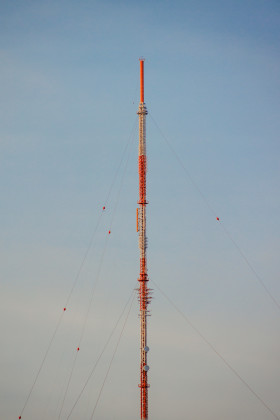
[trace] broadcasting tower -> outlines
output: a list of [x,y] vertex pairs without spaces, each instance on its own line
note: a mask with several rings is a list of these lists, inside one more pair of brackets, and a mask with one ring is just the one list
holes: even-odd
[[144,100],[144,59],[140,57],[140,99],[139,108],[137,113],[139,116],[139,151],[138,158],[139,180],[139,197],[136,221],[137,225],[137,231],[139,235],[140,263],[139,288],[140,317],[141,329],[141,338],[140,347],[141,351],[140,362],[140,382],[139,386],[140,390],[140,411],[141,419],[148,419],[148,373],[149,367],[147,363],[147,355],[149,348],[147,345],[147,308],[150,301],[149,290],[147,287],[147,282],[149,281],[147,271],[147,258],[146,251],[147,247],[146,226],[146,206],[148,203],[146,199],[146,174],[147,170],[146,149],[146,115],[148,114]]

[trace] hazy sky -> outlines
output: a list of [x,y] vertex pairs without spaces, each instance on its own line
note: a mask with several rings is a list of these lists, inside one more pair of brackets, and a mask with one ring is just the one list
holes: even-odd
[[[261,286],[258,276],[276,300],[280,302],[279,266],[280,236],[279,94],[280,82],[280,2],[267,0],[181,1],[172,0],[128,1],[5,1],[0,2],[1,141],[0,145],[1,279],[1,339],[0,420],[14,420],[20,415],[61,314],[63,317],[33,391],[22,415],[23,420],[66,419],[136,283],[139,270],[139,254],[135,220],[138,195],[137,152],[137,110],[139,99],[139,56],[145,56],[145,100],[149,113],[147,121],[148,177],[148,263],[150,279],[155,281],[212,345],[242,377],[280,419],[279,309]],[[215,353],[174,309],[151,281],[154,290],[149,321],[150,420],[171,420],[269,420],[275,418],[229,369]],[[95,420],[139,419],[139,330],[138,305],[135,299],[119,346],[94,415]],[[90,419],[123,324],[121,322],[70,419]],[[79,270],[105,202],[106,209],[79,277]],[[62,404],[78,344],[80,348],[65,400]],[[64,314],[62,310],[76,278],[77,282]],[[170,151],[162,133],[177,154]],[[89,309],[91,291],[94,286],[93,301]],[[190,175],[190,180],[176,155]]]

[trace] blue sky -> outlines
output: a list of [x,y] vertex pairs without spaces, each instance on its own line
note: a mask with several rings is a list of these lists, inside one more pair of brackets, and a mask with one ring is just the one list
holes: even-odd
[[[280,6],[277,1],[90,1],[44,1],[0,2],[1,105],[0,180],[1,202],[1,326],[3,345],[1,349],[0,417],[11,420],[19,415],[86,251],[109,190],[113,184],[106,210],[55,341],[22,418],[57,418],[78,337],[83,326],[91,288],[98,279],[77,363],[61,417],[65,418],[137,280],[138,272],[138,239],[135,230],[135,209],[137,205],[137,110],[139,98],[139,56],[145,56],[145,99],[149,113],[147,118],[149,274],[276,414],[280,416],[279,395],[279,312],[224,230],[224,226],[276,300],[280,301],[279,270],[279,170]],[[183,420],[187,416],[193,419],[262,420],[274,417],[240,382],[170,305],[151,282],[154,293],[149,321],[150,367],[150,418]],[[95,414],[96,419],[139,419],[139,323],[135,301]],[[120,326],[73,417],[89,419],[120,331]],[[162,131],[196,184],[192,183],[162,137]],[[99,276],[98,271],[109,226],[112,230]]]

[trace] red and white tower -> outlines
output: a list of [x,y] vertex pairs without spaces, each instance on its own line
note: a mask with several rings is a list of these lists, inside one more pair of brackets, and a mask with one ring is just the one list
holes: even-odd
[[140,99],[139,108],[137,113],[139,117],[139,153],[138,158],[139,180],[139,208],[137,208],[137,231],[139,235],[140,263],[139,288],[140,317],[141,329],[141,336],[140,349],[141,353],[140,362],[140,382],[139,386],[140,390],[140,411],[141,419],[148,419],[148,373],[149,367],[147,363],[147,355],[149,348],[147,345],[147,307],[150,302],[149,291],[147,285],[148,281],[147,266],[147,256],[146,252],[147,248],[146,225],[146,206],[148,203],[146,197],[146,175],[147,169],[146,146],[146,115],[148,114],[144,100],[144,59],[140,57]]

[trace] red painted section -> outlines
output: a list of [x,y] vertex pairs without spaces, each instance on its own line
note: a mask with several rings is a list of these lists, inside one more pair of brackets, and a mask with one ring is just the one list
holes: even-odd
[[147,169],[146,160],[146,156],[142,155],[138,157],[139,182],[139,204],[146,204],[146,173]]
[[140,280],[147,280],[146,277],[147,277],[146,272],[147,271],[146,266],[146,258],[140,258]]
[[140,102],[144,103],[144,60],[141,60],[140,58]]

